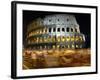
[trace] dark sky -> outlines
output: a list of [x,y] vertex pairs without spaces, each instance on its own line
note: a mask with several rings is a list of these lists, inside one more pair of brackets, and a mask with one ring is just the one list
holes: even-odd
[[91,22],[90,23],[91,18],[90,16],[92,15],[89,14],[83,13],[85,14],[81,13],[69,13],[65,12],[67,13],[63,12],[49,12],[45,11],[47,12],[41,11],[28,11],[24,10],[23,13],[23,32],[24,36],[23,34],[23,40],[25,40],[26,35],[27,25],[33,20],[40,17],[42,18],[47,15],[58,14],[70,14],[75,15],[77,21],[80,27],[80,29],[81,33],[85,34],[86,38],[87,38],[87,42],[89,42],[88,44],[86,45],[91,45],[89,43],[90,43],[90,37],[91,31],[90,33],[91,27],[90,29],[91,24],[90,26]]

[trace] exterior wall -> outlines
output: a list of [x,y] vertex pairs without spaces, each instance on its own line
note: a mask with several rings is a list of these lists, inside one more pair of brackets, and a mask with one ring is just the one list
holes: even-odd
[[76,25],[77,26],[78,25],[74,16],[72,15],[65,14],[67,15],[63,14],[62,15],[60,14],[56,15],[47,16],[45,17],[43,22],[45,26],[46,25],[50,25],[54,24],[59,25],[66,25],[67,26],[72,25]]
[[80,31],[78,23],[76,21],[75,17],[72,15],[59,14],[55,15],[45,16],[45,18],[41,19],[40,18],[35,21],[32,22],[29,26],[29,28],[27,32],[27,47],[32,48],[40,48],[38,49],[47,48],[71,48],[75,49],[73,48],[83,48],[85,44],[85,38],[84,34],[80,33]]

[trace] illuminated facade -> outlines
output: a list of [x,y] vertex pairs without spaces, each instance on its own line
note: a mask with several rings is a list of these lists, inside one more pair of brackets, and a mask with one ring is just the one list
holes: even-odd
[[64,14],[58,14],[54,15],[50,15],[46,16],[43,18],[39,18],[35,20],[34,20],[28,25],[27,30],[27,37],[26,41],[27,43],[26,47],[32,49],[30,48],[35,49],[49,49],[54,48],[52,49],[59,48],[70,48],[68,49],[72,48],[70,49],[80,48],[84,48],[85,44],[85,38],[84,34],[81,33],[80,30],[79,26],[74,15]]

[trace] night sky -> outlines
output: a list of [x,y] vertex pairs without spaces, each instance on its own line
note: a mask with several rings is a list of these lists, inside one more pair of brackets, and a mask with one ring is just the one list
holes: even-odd
[[79,24],[81,33],[85,34],[86,40],[86,47],[90,47],[90,44],[91,40],[90,42],[91,38],[90,39],[91,31],[91,24],[90,19],[91,21],[91,15],[89,14],[83,13],[85,14],[81,13],[74,13],[60,12],[49,12],[45,11],[47,12],[41,11],[28,11],[24,10],[23,13],[23,42],[25,42],[27,27],[27,25],[29,25],[31,21],[37,18],[41,18],[40,17],[42,18],[47,15],[58,14],[71,14],[75,16],[78,23]]

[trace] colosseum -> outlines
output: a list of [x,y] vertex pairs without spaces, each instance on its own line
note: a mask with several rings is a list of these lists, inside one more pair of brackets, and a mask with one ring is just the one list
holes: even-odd
[[78,24],[74,15],[64,14],[55,14],[51,15],[47,15],[41,18],[40,17],[32,21],[27,27],[27,31],[26,42],[25,46],[23,50],[23,69],[29,69],[46,68],[64,67],[69,67],[86,66],[90,66],[91,64],[91,56],[90,52],[91,52],[90,48],[85,48],[86,39],[84,34],[81,33],[79,24]]
[[83,48],[85,47],[85,35],[80,32],[80,27],[76,20],[75,16],[74,15],[66,14],[55,14],[53,15],[48,15],[43,18],[39,18],[32,21],[28,26],[27,33],[27,37],[26,41],[27,43],[26,47],[30,49],[44,49],[59,48],[66,48],[70,49]]

